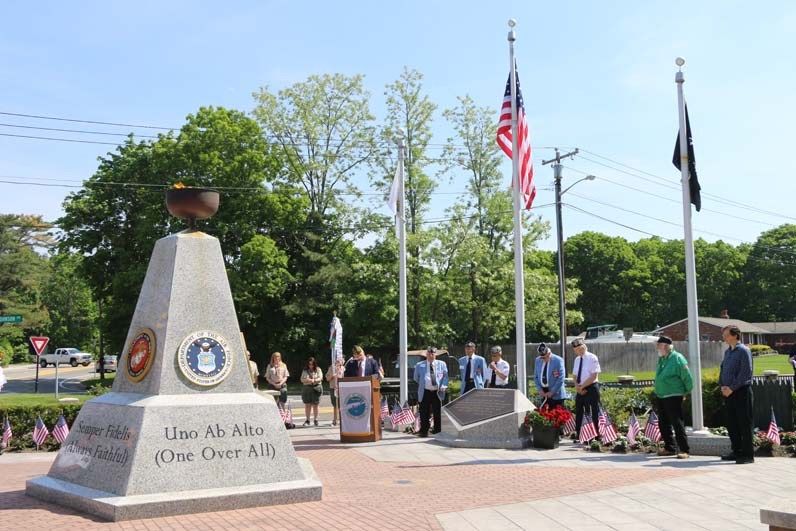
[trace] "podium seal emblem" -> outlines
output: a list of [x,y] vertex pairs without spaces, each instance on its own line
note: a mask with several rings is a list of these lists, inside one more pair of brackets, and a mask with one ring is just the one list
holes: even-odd
[[145,378],[152,366],[155,357],[156,345],[154,332],[148,328],[142,328],[135,332],[126,353],[125,362],[125,371],[128,379],[133,382],[139,382]]
[[178,352],[178,365],[185,378],[196,385],[205,386],[213,386],[222,382],[230,373],[232,369],[232,361],[233,357],[227,340],[217,333],[207,330],[201,330],[188,335],[183,341]]
[[345,406],[345,411],[350,417],[357,418],[363,417],[367,411],[367,403],[364,396],[359,393],[352,393],[347,398]]

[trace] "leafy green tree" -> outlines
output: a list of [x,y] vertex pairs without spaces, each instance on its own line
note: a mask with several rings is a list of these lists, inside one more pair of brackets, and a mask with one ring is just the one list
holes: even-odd
[[295,189],[280,183],[270,186],[282,168],[281,161],[274,153],[257,123],[238,111],[209,107],[188,116],[186,124],[178,134],[162,135],[158,140],[138,142],[131,137],[113,153],[101,158],[98,169],[81,190],[68,196],[64,204],[65,216],[58,222],[65,233],[60,245],[62,251],[74,251],[85,255],[81,269],[97,300],[102,300],[105,311],[100,322],[110,352],[121,351],[155,240],[185,227],[184,223],[170,216],[164,206],[164,190],[180,180],[186,185],[216,187],[222,191],[220,211],[200,226],[203,230],[219,238],[228,268],[240,260],[242,247],[258,234],[269,235],[278,226],[272,237],[280,244],[285,240],[285,231],[296,225],[305,204]]
[[748,321],[796,321],[796,224],[786,224],[762,233],[750,248],[743,272],[743,285],[736,287],[743,292],[736,295],[737,304],[742,308],[738,314]]
[[421,318],[424,303],[422,295],[423,286],[428,286],[431,279],[424,265],[424,255],[433,238],[424,228],[423,221],[429,208],[431,196],[437,184],[427,173],[427,168],[431,162],[428,152],[429,144],[432,137],[431,127],[436,106],[424,91],[422,73],[405,67],[398,79],[385,87],[387,115],[380,135],[383,147],[373,182],[388,193],[395,171],[394,160],[387,155],[394,152],[395,141],[401,135],[404,139],[406,148],[404,165],[405,171],[405,211],[407,230],[407,279],[408,327],[409,343],[418,347],[429,341],[430,337],[424,333]]
[[50,260],[51,273],[44,284],[43,295],[43,302],[48,311],[50,322],[47,333],[53,346],[66,347],[76,347],[90,352],[95,348],[97,307],[92,298],[91,289],[82,273],[82,256],[75,254],[55,254]]
[[42,302],[43,286],[49,274],[49,265],[43,253],[53,245],[54,240],[49,231],[51,227],[40,216],[5,214],[0,214],[0,313],[22,315],[23,323],[0,323],[0,340],[10,352],[15,361],[23,361],[28,353],[27,340],[28,336],[44,332],[49,322],[49,318],[45,307]]

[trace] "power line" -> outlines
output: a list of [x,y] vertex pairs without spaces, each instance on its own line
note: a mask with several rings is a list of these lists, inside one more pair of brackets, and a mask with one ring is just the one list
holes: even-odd
[[[172,188],[173,184],[142,183],[134,182],[88,181],[46,178],[42,177],[25,177],[0,175],[0,184],[25,185],[43,187],[72,188],[76,189],[95,186],[104,187],[122,187],[129,188],[133,187],[150,188],[161,190]],[[252,187],[210,186],[212,189],[224,192],[248,192],[266,194],[274,193],[267,189]],[[371,191],[362,192],[333,192],[338,196],[352,196],[356,197],[363,196],[386,196],[387,192]],[[427,192],[428,195],[457,195],[464,196],[472,193],[468,190],[461,191]],[[491,187],[484,190],[495,191],[501,191],[504,187]],[[19,179],[32,179],[57,182],[39,182]],[[539,190],[551,190],[546,187],[540,187]],[[65,184],[67,183],[81,183],[79,184]],[[416,191],[409,189],[410,193]]]
[[[103,121],[31,114],[0,111],[0,115],[37,119],[110,126],[115,127],[139,128],[168,131],[180,131],[183,127],[171,127]],[[6,124],[0,124],[9,127],[19,127],[24,128],[90,134],[120,135],[129,136],[127,134],[50,128],[43,128],[30,126]],[[468,147],[464,144],[442,143],[429,143],[424,144],[424,148],[435,149],[443,149]],[[393,147],[393,143],[386,140],[374,140],[373,145]],[[286,142],[285,145],[294,147],[301,146],[309,146],[307,143]],[[541,150],[554,150],[554,146],[535,146],[534,149]],[[135,135],[144,138],[158,138],[157,136],[147,135]],[[343,139],[335,138],[329,138],[336,143],[343,143]],[[278,140],[275,135],[262,135],[267,138]],[[460,156],[468,153],[459,153]]]
[[49,116],[28,114],[8,112],[0,111],[0,115],[12,116],[47,120],[94,124],[101,125],[125,127],[165,130],[173,130],[173,128],[158,126],[135,124],[121,123],[111,122],[69,118]]
[[[599,182],[605,182],[659,199],[665,201],[680,205],[683,199],[678,200],[667,197],[622,183],[610,179],[600,175]],[[774,228],[780,225],[749,218],[740,217],[734,214],[731,217],[728,213],[703,207],[700,212],[705,212],[744,221],[758,224]],[[568,169],[584,175],[589,175],[590,173],[571,166],[564,166]],[[756,212],[752,207],[746,207],[746,210]]]
[[[583,199],[641,217],[677,227],[683,229],[683,225],[667,220],[655,217],[616,205],[577,194],[573,192],[568,192],[574,196]],[[700,233],[740,242],[745,244],[745,240],[709,231],[694,229],[694,231]],[[796,256],[796,252],[787,251],[789,250],[764,246],[755,242],[755,246],[775,252],[780,252],[794,256]]]
[[[16,124],[0,123],[0,126],[7,127],[37,130],[86,134],[128,137],[131,133],[118,133],[98,131],[93,131],[72,129],[60,128],[38,127]],[[134,135],[140,138],[145,138],[158,139],[159,137],[155,135]]]
[[[358,232],[373,233],[375,229],[390,229],[394,227],[394,222],[388,223],[366,223],[358,226],[340,227],[313,227],[309,226],[290,229],[285,229],[267,230],[265,234],[287,234],[307,232],[323,232],[338,231],[344,233]],[[423,220],[418,222],[419,225],[431,225],[443,223],[451,221],[459,221],[479,218],[479,214],[473,214],[469,215]],[[43,222],[43,224],[36,225],[32,224],[14,224],[4,225],[7,227],[49,230],[56,228],[60,230],[64,230],[62,226],[54,222]],[[554,202],[535,206],[534,209],[547,208],[554,206]],[[514,212],[509,209],[495,212],[499,214],[504,214]]]
[[[619,169],[586,157],[580,157],[584,159],[599,165],[657,185],[672,189],[679,190],[681,189],[679,182],[633,167],[610,158],[581,148],[581,151],[623,167],[638,172],[633,173]],[[712,198],[728,204],[745,208],[751,208],[757,212],[772,216],[786,218],[796,221],[796,218],[772,211],[760,208],[719,195],[706,192],[703,189],[701,196]],[[637,173],[642,173],[658,180],[655,181],[639,175]]]

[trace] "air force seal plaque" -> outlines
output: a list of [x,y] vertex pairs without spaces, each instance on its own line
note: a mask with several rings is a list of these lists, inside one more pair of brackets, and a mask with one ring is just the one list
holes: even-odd
[[178,364],[182,373],[190,382],[202,386],[213,386],[222,382],[231,373],[233,356],[226,339],[217,333],[207,330],[201,330],[188,335],[183,341],[178,352]]
[[156,348],[155,336],[153,331],[148,328],[143,328],[136,331],[132,338],[126,353],[125,362],[125,371],[128,379],[133,382],[139,382],[146,377],[153,364]]

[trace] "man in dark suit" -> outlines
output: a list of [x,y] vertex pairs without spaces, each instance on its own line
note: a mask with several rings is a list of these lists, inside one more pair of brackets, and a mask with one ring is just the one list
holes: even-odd
[[358,345],[355,345],[352,352],[353,357],[346,362],[344,376],[345,377],[369,376],[373,375],[380,379],[379,364],[375,359],[368,359],[362,347]]

